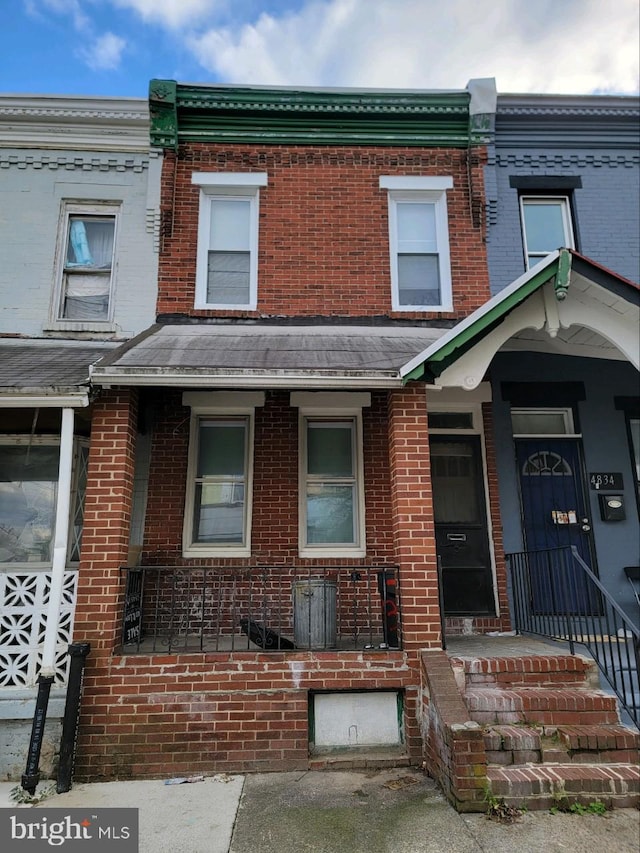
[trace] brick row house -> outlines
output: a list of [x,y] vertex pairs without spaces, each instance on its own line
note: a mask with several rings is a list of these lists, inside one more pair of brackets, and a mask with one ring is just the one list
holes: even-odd
[[[586,762],[576,724],[603,725],[598,749],[618,737],[617,771],[601,771],[618,803],[639,785],[631,756],[638,743],[620,725],[615,699],[593,690],[592,666],[567,654],[521,661],[475,661],[443,651],[447,637],[511,633],[514,627],[566,640],[566,612],[584,614],[583,632],[612,634],[632,664],[634,601],[622,569],[637,562],[637,388],[638,242],[632,197],[637,180],[637,99],[497,96],[493,80],[475,80],[459,92],[320,90],[188,85],[156,79],[150,85],[151,159],[160,165],[156,320],[91,364],[90,443],[73,637],[89,644],[76,764],[78,778],[97,779],[424,762],[459,809],[482,809],[485,788],[522,798],[538,786],[542,804],[549,781],[517,791],[503,764],[542,755],[541,730],[527,730],[528,749],[506,745],[519,737],[490,724],[528,722],[523,705],[551,724],[574,724],[570,751]],[[604,611],[593,606],[599,585],[614,600],[613,625],[603,629]],[[490,698],[477,687],[493,680],[516,685],[508,697]],[[623,696],[637,687],[627,673]],[[541,706],[536,689],[552,687]]]

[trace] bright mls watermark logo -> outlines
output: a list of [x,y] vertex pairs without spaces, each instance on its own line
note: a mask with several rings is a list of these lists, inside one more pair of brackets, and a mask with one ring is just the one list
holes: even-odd
[[59,849],[66,851],[108,851],[112,853],[138,853],[138,809],[133,808],[71,809],[49,808],[25,809],[6,809],[0,809],[0,850],[23,853],[37,853]]

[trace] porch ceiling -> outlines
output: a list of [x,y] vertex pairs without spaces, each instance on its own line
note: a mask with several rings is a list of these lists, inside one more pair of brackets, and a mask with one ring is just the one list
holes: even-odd
[[90,365],[98,360],[106,353],[114,349],[114,344],[94,343],[76,344],[72,342],[57,343],[38,340],[6,340],[0,341],[0,406],[20,407],[18,406],[46,405],[48,399],[51,405],[86,405],[86,402],[78,401],[74,398],[87,398]]
[[91,368],[93,384],[104,385],[115,384],[193,387],[328,387],[332,388],[377,387],[393,388],[402,386],[400,371],[403,365],[433,343],[448,330],[440,328],[337,326],[277,326],[229,324],[156,325]]

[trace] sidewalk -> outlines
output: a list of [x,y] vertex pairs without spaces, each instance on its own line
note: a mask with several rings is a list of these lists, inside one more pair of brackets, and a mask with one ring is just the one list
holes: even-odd
[[[487,853],[582,853],[586,850],[605,850],[609,853],[637,853],[640,840],[640,814],[635,810],[618,810],[602,816],[527,812],[515,824],[500,824],[482,815],[458,815],[448,804],[433,781],[416,770],[403,768],[377,771],[271,773],[242,776],[217,775],[191,784],[165,785],[163,780],[85,784],[76,784],[69,793],[49,797],[34,807],[79,808],[127,806],[140,808],[140,853],[337,853]],[[9,796],[14,783],[0,783],[0,807],[16,807]]]

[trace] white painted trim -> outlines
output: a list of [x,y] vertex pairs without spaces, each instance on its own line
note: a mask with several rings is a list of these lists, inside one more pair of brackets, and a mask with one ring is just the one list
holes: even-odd
[[383,176],[379,177],[379,185],[381,189],[396,190],[438,191],[445,191],[453,188],[453,178],[450,176]]
[[265,406],[265,392],[225,391],[209,391],[207,392],[184,392],[182,396],[182,405],[202,411],[210,410],[214,413],[229,410],[244,414],[246,410]]
[[290,393],[290,406],[299,408],[304,407],[322,408],[325,407],[337,410],[341,408],[345,408],[351,411],[371,406],[371,394],[366,392],[355,393],[345,392],[309,392],[298,391]]
[[67,558],[74,447],[74,408],[63,408],[61,423],[59,469],[56,505],[53,555],[51,573],[51,581],[42,654],[41,675],[55,675],[56,651],[60,611]]
[[[193,407],[191,413],[186,488],[184,517],[183,522],[182,554],[183,558],[214,557],[251,557],[252,510],[253,496],[254,433],[255,410],[254,406],[236,407],[225,405],[219,407],[209,405],[201,407]],[[229,417],[247,418],[246,463],[244,530],[244,542],[238,545],[222,544],[218,546],[207,543],[195,543],[191,541],[193,528],[193,517],[195,501],[195,480],[198,452],[199,427],[200,419],[218,415],[222,418]]]
[[[403,186],[388,192],[389,245],[392,311],[397,312],[417,312],[434,313],[447,312],[453,310],[453,300],[447,203],[445,190],[412,190]],[[399,203],[425,203],[434,205],[435,228],[440,290],[440,303],[433,305],[421,305],[401,304],[399,294],[398,265],[398,234],[397,207]]]
[[308,374],[297,372],[280,371],[274,372],[252,372],[244,371],[217,373],[213,371],[192,374],[152,369],[150,372],[128,368],[118,369],[109,372],[109,368],[100,368],[101,372],[92,372],[92,381],[94,385],[108,388],[114,385],[196,388],[218,388],[285,389],[334,388],[342,390],[357,389],[399,389],[403,387],[403,383],[399,375],[361,374],[354,376],[317,372]]
[[0,408],[18,408],[22,407],[33,408],[78,408],[87,407],[89,403],[88,392],[80,392],[77,394],[71,394],[60,396],[49,395],[21,394],[0,395]]
[[[195,294],[195,309],[256,310],[257,306],[258,271],[259,215],[259,189],[257,185],[237,185],[225,184],[216,193],[216,185],[200,188],[196,265]],[[208,276],[208,257],[210,245],[211,209],[213,201],[218,199],[245,201],[249,203],[249,257],[250,263],[249,278],[248,302],[235,304],[207,302]]]
[[[332,408],[325,406],[299,408],[298,429],[299,464],[298,481],[298,538],[299,556],[305,558],[333,558],[366,557],[366,531],[363,433],[362,420],[362,407],[340,407]],[[306,542],[306,496],[307,420],[329,418],[354,420],[354,456],[357,518],[356,522],[358,542],[350,545],[333,543],[324,545],[316,544],[311,545]]]
[[268,185],[268,173],[264,172],[237,173],[235,172],[193,172],[191,179],[191,183],[202,187],[263,187]]
[[437,385],[433,386],[427,385],[426,390],[427,402],[430,409],[438,410],[439,407],[444,406],[457,405],[455,406],[466,408],[475,403],[491,402],[492,398],[492,390],[490,382],[486,381],[479,384],[475,389],[469,390],[462,390],[458,388],[447,388]]

